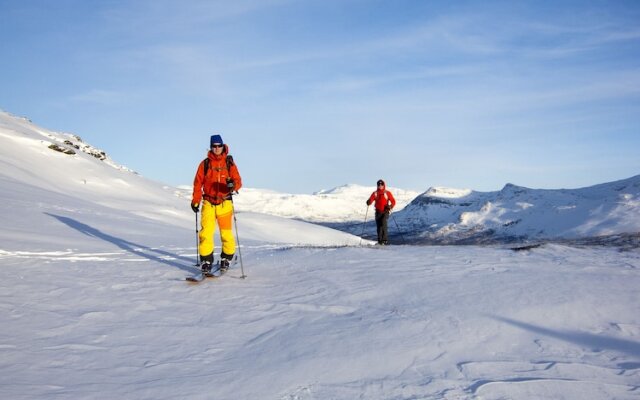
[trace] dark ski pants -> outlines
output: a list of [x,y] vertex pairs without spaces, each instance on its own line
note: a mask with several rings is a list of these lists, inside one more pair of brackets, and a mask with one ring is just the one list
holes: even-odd
[[377,228],[377,236],[379,244],[388,244],[388,227],[387,229],[389,214],[388,212],[382,212],[376,211],[375,215],[375,219]]

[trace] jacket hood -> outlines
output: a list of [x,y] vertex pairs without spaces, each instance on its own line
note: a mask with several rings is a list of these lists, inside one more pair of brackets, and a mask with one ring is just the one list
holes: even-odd
[[229,148],[227,144],[224,144],[223,146],[223,150],[220,156],[216,156],[213,150],[209,150],[208,155],[208,157],[215,160],[216,159],[218,159],[226,157],[229,152]]

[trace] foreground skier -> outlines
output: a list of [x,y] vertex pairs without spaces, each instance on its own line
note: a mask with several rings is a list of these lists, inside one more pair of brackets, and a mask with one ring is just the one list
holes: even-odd
[[210,149],[206,158],[199,165],[195,176],[191,207],[196,214],[202,204],[201,229],[198,236],[201,267],[203,273],[210,273],[214,259],[214,233],[216,222],[219,226],[222,250],[220,257],[220,273],[226,272],[235,253],[236,245],[232,230],[233,204],[231,197],[233,191],[238,191],[242,186],[241,178],[233,159],[229,154],[229,148],[223,141],[221,135],[212,135],[210,141]]

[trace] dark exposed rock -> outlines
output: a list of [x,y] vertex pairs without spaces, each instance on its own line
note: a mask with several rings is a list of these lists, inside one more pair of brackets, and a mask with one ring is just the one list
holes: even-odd
[[76,144],[75,144],[72,142],[68,140],[65,140],[64,142],[66,145],[74,147],[74,148],[79,150],[81,148]]
[[49,148],[56,151],[61,152],[68,155],[75,155],[76,153],[75,151],[69,148],[65,147],[56,144],[52,144],[47,147]]

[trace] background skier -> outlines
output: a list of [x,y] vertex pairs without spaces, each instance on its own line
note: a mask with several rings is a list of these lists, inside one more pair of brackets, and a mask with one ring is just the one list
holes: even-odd
[[374,202],[375,212],[375,218],[377,229],[378,244],[384,245],[388,244],[388,231],[387,227],[389,215],[391,210],[395,206],[396,202],[391,192],[386,189],[386,183],[381,179],[377,181],[377,190],[372,193],[370,197],[366,202],[367,206]]
[[236,244],[232,231],[233,203],[231,199],[231,193],[238,190],[243,186],[238,169],[229,153],[229,148],[223,141],[221,135],[212,135],[210,141],[210,149],[205,160],[199,164],[195,177],[191,206],[193,211],[197,214],[202,204],[201,229],[198,236],[200,261],[203,272],[210,272],[214,261],[214,233],[216,222],[219,226],[222,250],[220,257],[220,272],[225,273],[235,253]]

